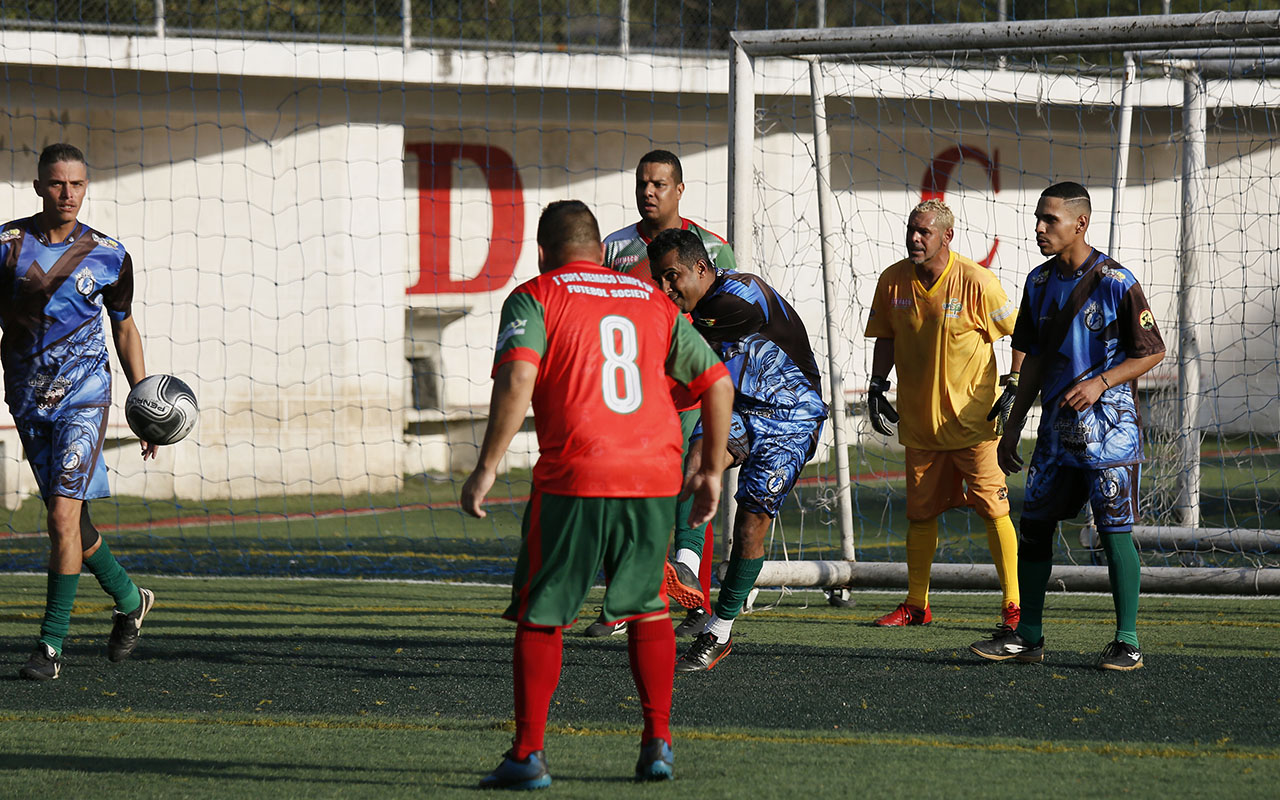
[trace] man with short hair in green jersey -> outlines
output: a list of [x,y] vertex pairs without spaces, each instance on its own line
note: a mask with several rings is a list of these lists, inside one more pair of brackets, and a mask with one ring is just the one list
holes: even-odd
[[[670,151],[657,149],[643,155],[636,168],[635,200],[640,220],[605,237],[605,267],[647,279],[650,273],[647,246],[662,231],[675,228],[692,231],[700,238],[714,266],[723,269],[737,269],[732,247],[722,237],[681,216],[679,206],[684,190],[682,165],[678,157]],[[686,617],[676,628],[677,636],[696,636],[710,617],[711,549],[714,535],[711,522],[694,529],[687,524],[690,500],[684,500],[675,510],[674,560],[667,574],[669,588],[676,599],[683,604],[696,591],[703,594],[704,603],[689,605]],[[673,390],[686,444],[699,418],[697,403],[677,387]],[[599,619],[584,631],[586,636],[605,636],[625,632],[625,623],[609,626]]]

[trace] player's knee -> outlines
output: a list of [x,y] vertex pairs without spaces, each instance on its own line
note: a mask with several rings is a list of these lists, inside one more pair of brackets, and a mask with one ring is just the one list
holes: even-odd
[[1022,561],[1043,562],[1052,560],[1053,539],[1056,532],[1057,523],[1053,521],[1022,518],[1020,522],[1018,539],[1019,557]]

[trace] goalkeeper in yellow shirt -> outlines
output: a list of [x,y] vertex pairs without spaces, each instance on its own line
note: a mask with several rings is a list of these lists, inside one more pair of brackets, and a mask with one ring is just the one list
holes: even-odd
[[[1017,370],[1024,355],[1015,351],[1010,374],[1004,377],[1005,392],[996,400],[998,371],[992,342],[1013,332],[1017,312],[993,272],[950,250],[955,216],[947,205],[937,199],[919,203],[908,218],[906,240],[907,258],[884,270],[879,279],[864,335],[875,340],[868,404],[871,426],[887,437],[897,427],[900,441],[905,448],[908,587],[907,600],[875,623],[887,627],[929,624],[932,618],[928,594],[931,566],[938,543],[938,515],[951,508],[971,506],[985,522],[990,548],[1002,588],[1001,627],[1013,629],[1020,616],[1017,582],[1017,539],[1010,517],[1007,484],[996,458],[997,428],[1007,416],[1017,385]],[[896,366],[898,377],[898,414],[887,399],[888,375]]]

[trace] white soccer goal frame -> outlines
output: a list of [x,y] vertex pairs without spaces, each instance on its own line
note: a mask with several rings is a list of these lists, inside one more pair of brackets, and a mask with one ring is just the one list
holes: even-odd
[[[843,371],[835,358],[840,349],[832,276],[837,268],[833,244],[834,200],[829,174],[831,158],[826,123],[823,59],[883,59],[975,53],[1006,56],[1054,53],[1113,52],[1125,54],[1113,189],[1114,209],[1118,211],[1129,155],[1130,122],[1134,103],[1134,56],[1161,61],[1181,74],[1184,86],[1182,175],[1183,187],[1179,250],[1180,286],[1178,294],[1178,418],[1185,430],[1194,430],[1199,413],[1199,367],[1195,320],[1199,319],[1198,294],[1184,289],[1196,285],[1206,254],[1204,215],[1207,109],[1204,74],[1216,55],[1280,44],[1280,10],[1040,21],[734,32],[730,57],[729,239],[740,264],[753,264],[753,184],[757,84],[756,59],[768,57],[804,58],[809,62],[825,306],[828,364],[842,559],[838,561],[765,561],[757,586],[905,587],[905,563],[858,563],[855,559],[851,486],[845,426]],[[1212,541],[1216,546],[1276,543],[1280,531],[1222,531],[1199,528],[1199,436],[1182,436],[1176,510],[1179,534],[1172,537],[1168,528],[1136,527],[1135,542]],[[1280,594],[1280,568],[1143,567],[1143,591]],[[939,588],[999,588],[994,565],[934,565],[933,584]],[[1091,591],[1108,589],[1105,566],[1054,566],[1055,584],[1067,589]],[[1108,250],[1117,244],[1117,214],[1113,213]],[[732,547],[732,529],[724,524],[724,553]],[[1280,96],[1267,96],[1265,105],[1280,105]],[[732,518],[732,503],[728,504],[726,522]]]

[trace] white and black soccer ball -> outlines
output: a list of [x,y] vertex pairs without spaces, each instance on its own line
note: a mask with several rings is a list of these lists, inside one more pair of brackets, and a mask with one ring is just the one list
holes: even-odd
[[188,435],[196,423],[199,409],[194,393],[186,383],[172,375],[152,375],[137,383],[130,392],[125,403],[125,417],[130,428],[142,441],[158,445],[168,445],[178,442]]

